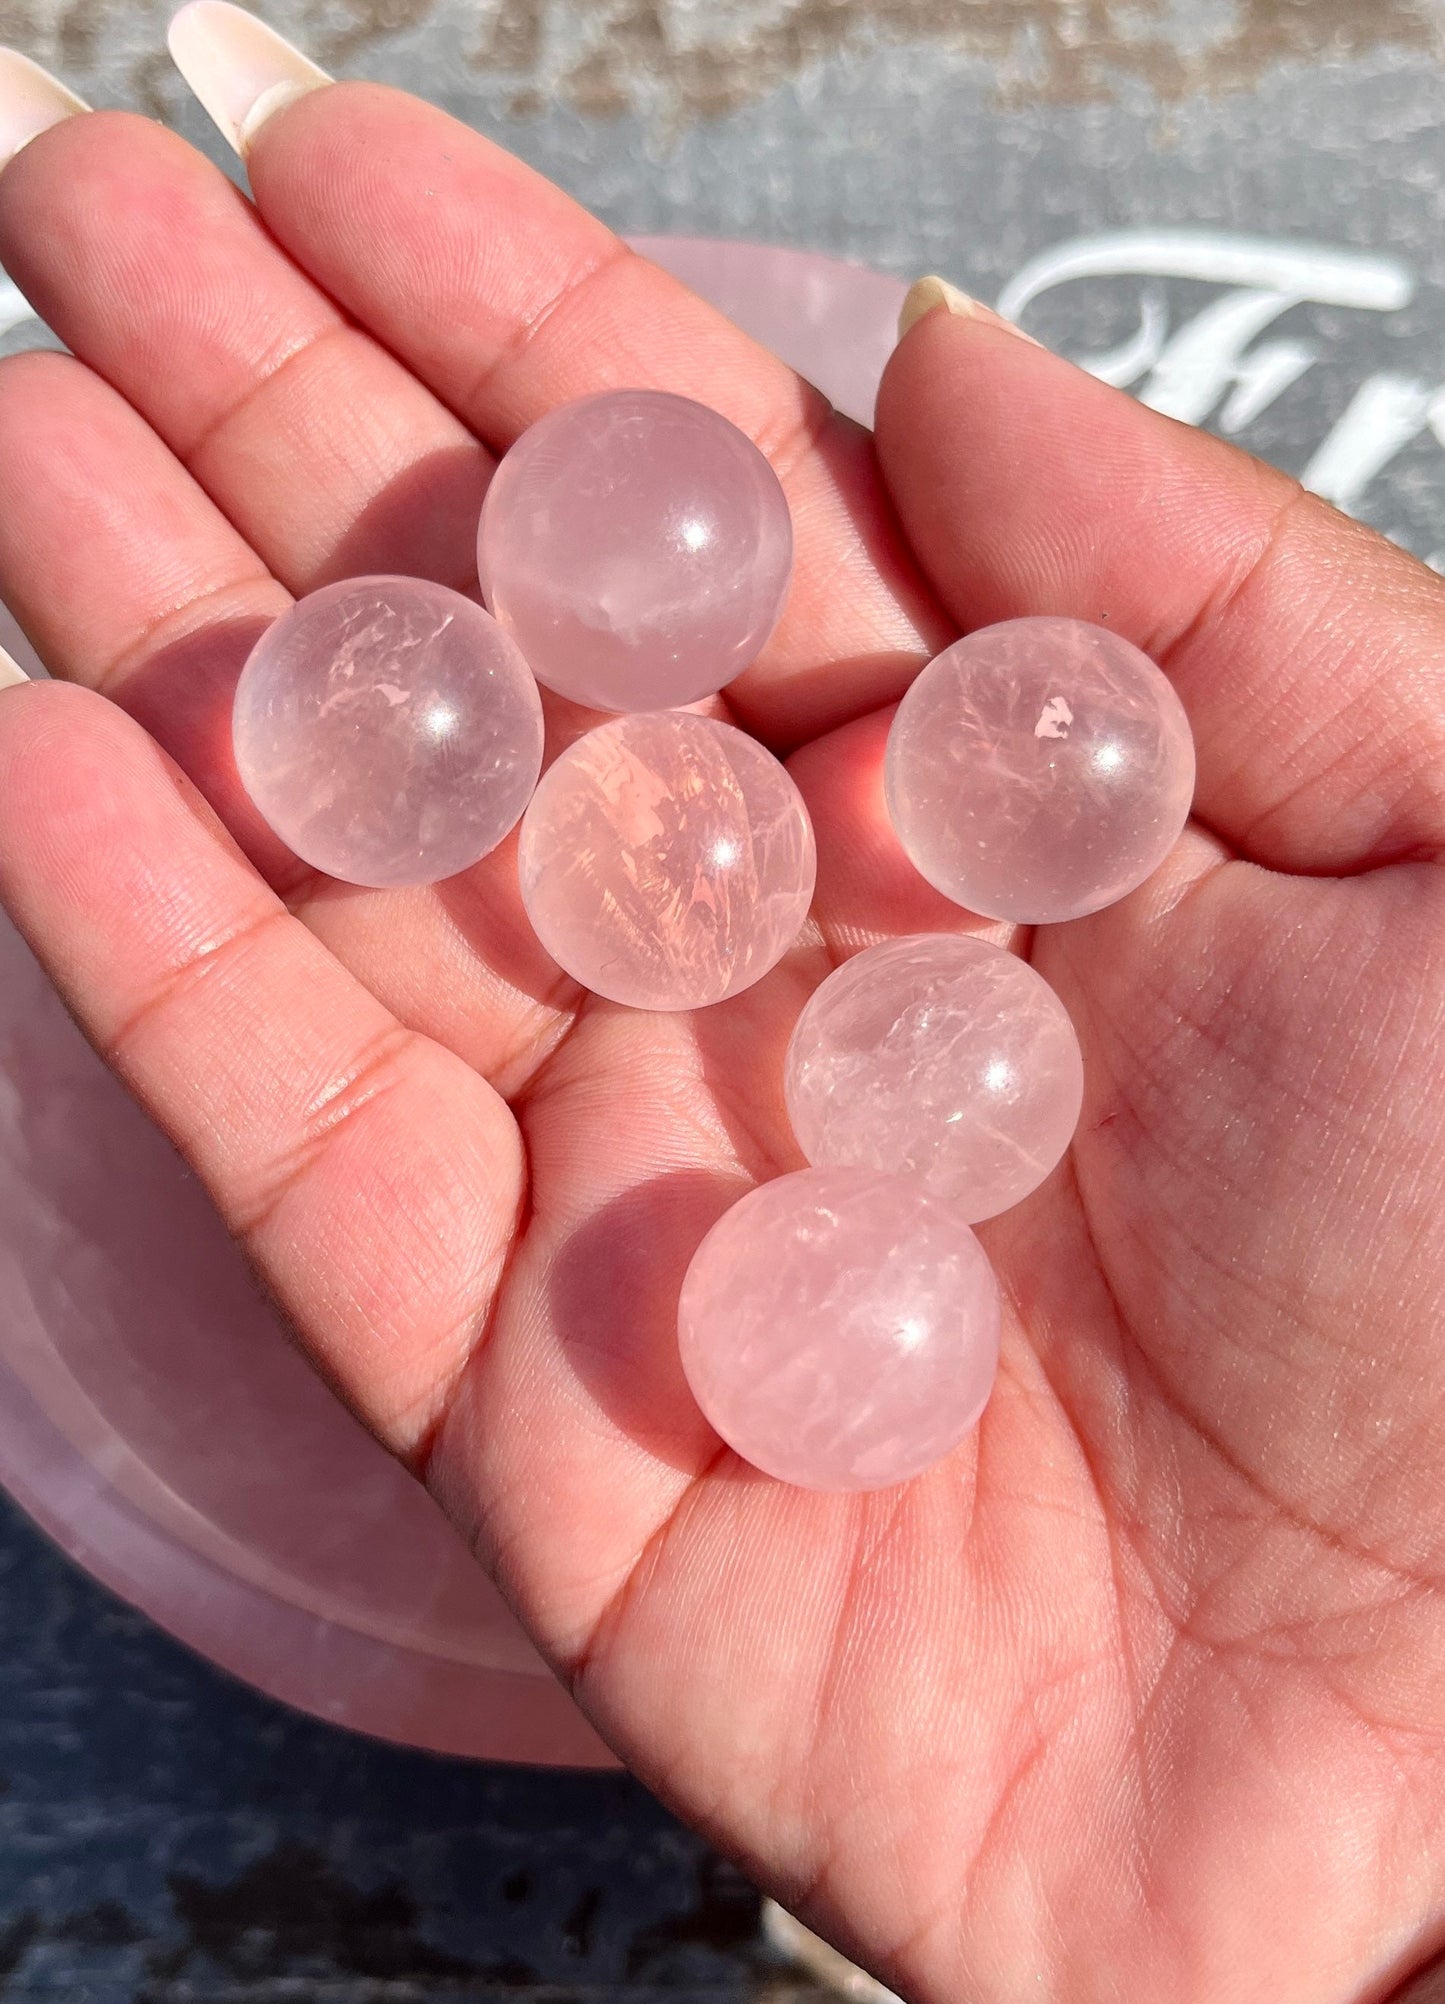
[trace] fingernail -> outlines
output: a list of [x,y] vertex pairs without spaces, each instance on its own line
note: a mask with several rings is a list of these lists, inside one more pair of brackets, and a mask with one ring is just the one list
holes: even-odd
[[0,689],[28,682],[31,679],[7,651],[0,646]]
[[9,47],[0,47],[0,168],[7,164],[32,138],[73,115],[89,111],[89,105],[32,60]]
[[916,280],[905,297],[899,314],[898,339],[902,339],[916,323],[935,308],[942,306],[953,316],[974,319],[1008,332],[1036,347],[1044,345],[1015,324],[940,277],[931,275]]
[[192,0],[173,17],[168,33],[169,52],[188,85],[235,151],[244,158],[263,124],[282,107],[302,95],[334,80],[259,18],[225,0]]

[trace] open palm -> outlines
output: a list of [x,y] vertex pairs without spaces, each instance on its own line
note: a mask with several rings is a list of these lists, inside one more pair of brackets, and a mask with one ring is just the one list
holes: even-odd
[[[1445,1137],[1445,590],[1422,569],[1226,447],[1157,417],[984,319],[932,312],[902,342],[883,387],[876,449],[787,371],[529,171],[450,119],[392,91],[345,84],[297,99],[264,124],[249,161],[260,214],[180,141],[138,118],[78,116],[41,135],[0,176],[0,258],[74,351],[0,364],[0,584],[63,686],[0,698],[0,892],[90,1034],[198,1168],[323,1372],[461,1525],[598,1727],[642,1776],[823,1930],[916,2000],[1329,2000],[1381,1995],[1434,1949],[1445,1902],[1445,1347],[1440,1344]],[[513,845],[434,890],[380,894],[313,879],[256,824],[229,766],[228,698],[245,651],[290,595],[362,571],[407,571],[475,590],[471,535],[492,456],[549,406],[620,383],[692,393],[747,428],[785,479],[797,524],[799,573],[783,629],[728,698],[735,718],[788,752],[820,836],[816,931],[756,990],[695,1018],[639,1015],[581,996],[532,942],[518,905]],[[1000,1385],[975,1439],[929,1476],[886,1494],[830,1499],[783,1488],[723,1450],[689,1398],[675,1355],[676,1288],[700,1235],[749,1182],[797,1163],[780,1104],[781,1050],[803,998],[836,958],[882,935],[973,924],[911,873],[885,825],[878,778],[888,705],[933,647],[961,627],[1033,611],[1106,619],[1167,665],[1200,742],[1199,818],[1154,882],[1111,912],[1022,941],[1075,1017],[1089,1082],[1073,1155],[1031,1202],[983,1231],[1008,1299]]]

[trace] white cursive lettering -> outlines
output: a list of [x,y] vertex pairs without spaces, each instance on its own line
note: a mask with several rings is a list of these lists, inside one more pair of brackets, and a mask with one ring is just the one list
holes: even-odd
[[[1016,321],[1036,300],[1060,285],[1086,278],[1137,277],[1144,281],[1138,330],[1109,353],[1075,358],[1091,373],[1121,388],[1134,388],[1143,403],[1176,418],[1199,425],[1217,414],[1219,429],[1230,436],[1246,429],[1319,360],[1319,342],[1294,336],[1259,342],[1266,329],[1294,307],[1310,304],[1388,313],[1402,310],[1414,297],[1417,282],[1409,267],[1393,257],[1204,231],[1140,229],[1073,239],[1034,258],[1002,291],[998,310]],[[1366,381],[1302,473],[1303,484],[1348,512],[1358,512],[1370,486],[1401,451],[1429,428],[1445,446],[1445,388],[1384,371]],[[1196,280],[1232,288],[1173,330],[1160,281],[1167,278]]]

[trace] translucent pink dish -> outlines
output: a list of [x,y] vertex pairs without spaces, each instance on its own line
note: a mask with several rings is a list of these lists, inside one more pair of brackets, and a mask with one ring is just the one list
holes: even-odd
[[[532,1650],[508,1610],[430,1502],[341,1409],[287,1343],[192,1178],[87,1049],[18,936],[0,921],[0,1483],[89,1572],[217,1664],[278,1698],[338,1724],[440,1752],[530,1763],[604,1765],[612,1758]],[[643,247],[815,379],[839,405],[866,420],[904,289],[900,282],[811,254],[690,240],[643,240]],[[2,616],[0,641],[25,660]]]

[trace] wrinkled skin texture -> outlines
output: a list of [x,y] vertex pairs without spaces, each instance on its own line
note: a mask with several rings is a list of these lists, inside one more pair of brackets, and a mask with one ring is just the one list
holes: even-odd
[[[348,84],[292,103],[264,127],[249,163],[262,219],[177,139],[114,114],[77,119],[35,140],[0,177],[0,257],[75,351],[0,364],[0,586],[64,685],[0,695],[0,892],[95,1040],[190,1157],[326,1375],[453,1513],[591,1717],[640,1774],[783,1898],[914,2000],[1260,1999],[1279,2004],[1387,1997],[1438,1950],[1445,1902],[1445,1346],[1441,1346],[1445,591],[1427,572],[1228,448],[1172,425],[985,322],[931,313],[903,341],[882,389],[877,453],[784,370],[489,143],[394,92]],[[705,397],[759,441],[786,484],[798,532],[796,586],[768,652],[729,693],[731,716],[791,757],[820,836],[816,930],[755,990],[699,1017],[652,1017],[586,1001],[539,954],[520,917],[510,843],[456,883],[420,892],[341,892],[280,854],[238,800],[221,719],[244,650],[290,594],[359,570],[414,571],[462,586],[490,457],[545,408],[619,381]],[[1087,1102],[1071,1158],[1023,1208],[982,1230],[1007,1292],[1001,1380],[977,1436],[903,1490],[835,1499],[784,1489],[722,1452],[685,1391],[672,1332],[679,1278],[701,1233],[747,1183],[797,1163],[780,1110],[781,1053],[798,1007],[830,963],[872,938],[972,924],[908,871],[879,813],[887,710],[926,656],[962,628],[1032,612],[1105,619],[1167,668],[1199,741],[1198,817],[1156,880],[1109,912],[1019,943],[1065,999],[1084,1043]]]

